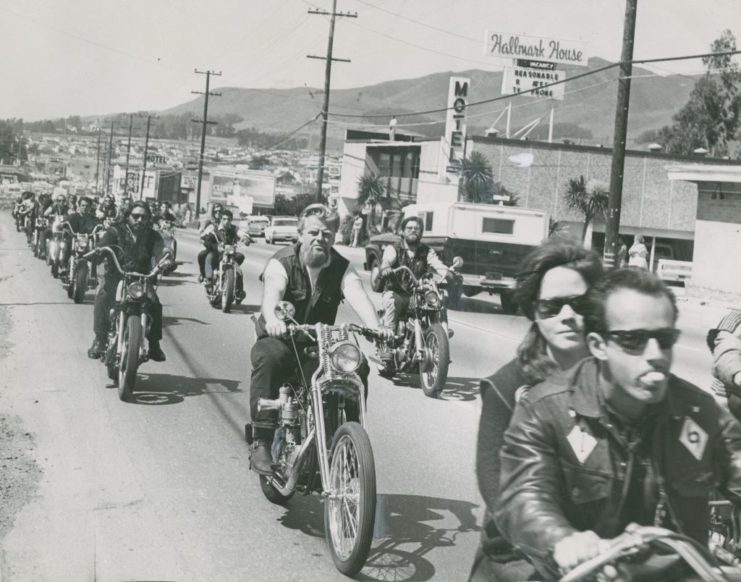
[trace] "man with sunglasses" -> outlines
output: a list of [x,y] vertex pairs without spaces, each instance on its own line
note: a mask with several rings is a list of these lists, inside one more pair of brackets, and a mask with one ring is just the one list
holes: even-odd
[[[133,202],[124,222],[116,222],[105,232],[98,243],[98,247],[111,247],[116,253],[123,270],[150,273],[153,263],[157,263],[170,253],[159,233],[151,228],[151,211],[148,205],[142,201]],[[116,290],[121,276],[110,256],[106,255],[105,260],[99,261],[97,268],[99,282],[94,304],[94,326],[95,338],[88,352],[89,358],[96,359],[104,355],[107,345],[110,324],[109,314],[115,300]],[[151,307],[152,321],[148,337],[150,360],[159,362],[165,361],[166,357],[160,346],[162,335],[162,306],[153,286],[147,286],[149,303]]]
[[[393,269],[403,266],[409,267],[417,279],[432,269],[442,277],[451,278],[455,276],[439,258],[435,251],[420,241],[424,230],[422,219],[417,216],[410,216],[401,221],[401,240],[395,245],[386,246],[382,257],[379,275],[385,282],[382,296],[383,320],[384,325],[395,332],[399,319],[404,317],[412,292],[412,280],[408,273],[392,274]],[[379,352],[382,373],[390,373],[393,365],[393,358],[388,347],[382,346]]]
[[719,407],[711,395],[670,374],[674,346],[680,333],[675,327],[678,313],[674,296],[660,279],[643,269],[625,268],[612,271],[588,291],[586,304],[571,307],[583,310],[587,344],[592,355],[567,371],[531,388],[518,402],[501,450],[501,492],[494,511],[496,522],[506,539],[528,556],[545,579],[554,579],[604,550],[609,539],[621,534],[629,523],[661,526],[684,534],[706,545],[708,536],[708,496],[718,488],[731,501],[741,506],[741,428],[728,412]]
[[[260,398],[273,399],[277,397],[280,386],[295,367],[295,354],[286,337],[286,323],[276,316],[275,308],[282,299],[291,302],[297,310],[294,317],[301,324],[325,323],[334,324],[340,302],[346,300],[359,317],[364,325],[389,335],[379,324],[375,308],[365,290],[358,274],[348,261],[332,248],[338,226],[338,216],[321,204],[312,204],[303,211],[298,224],[299,238],[297,244],[281,249],[269,260],[260,278],[264,284],[261,313],[256,325],[257,340],[251,350],[250,412],[255,445],[251,457],[251,467],[256,473],[272,475],[272,460],[270,450],[277,422],[276,411],[256,409]],[[358,372],[367,388],[368,365],[365,361]]]

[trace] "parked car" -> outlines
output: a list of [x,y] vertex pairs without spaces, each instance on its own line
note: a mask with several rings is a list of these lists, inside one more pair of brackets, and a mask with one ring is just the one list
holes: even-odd
[[[436,251],[446,265],[452,265],[454,256],[460,256],[464,261],[460,271],[463,281],[456,294],[450,289],[449,307],[457,307],[461,293],[470,297],[483,291],[499,295],[502,308],[505,313],[515,313],[518,307],[514,299],[515,275],[523,257],[546,238],[548,233],[548,215],[543,212],[518,208],[482,204],[455,203],[451,204],[415,204],[404,208],[404,216],[417,215],[422,219],[424,226],[423,241]],[[366,256],[365,269],[370,271],[372,288],[376,291],[382,290],[378,275],[384,247],[399,241],[398,234],[386,233],[371,238],[365,249]]]
[[269,244],[273,244],[279,241],[297,242],[298,238],[298,219],[294,217],[287,217],[279,216],[273,218],[270,225],[264,229],[265,241]]
[[264,236],[265,229],[270,225],[270,218],[266,216],[257,215],[253,216],[250,216],[246,219],[248,223],[246,228],[247,232],[250,236]]

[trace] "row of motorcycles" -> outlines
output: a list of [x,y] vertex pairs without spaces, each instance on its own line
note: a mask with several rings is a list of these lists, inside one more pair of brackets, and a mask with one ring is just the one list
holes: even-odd
[[97,278],[93,263],[84,256],[95,247],[97,239],[107,226],[103,224],[96,226],[92,233],[75,233],[70,223],[61,214],[52,218],[37,216],[30,225],[31,218],[27,216],[16,222],[16,227],[19,231],[28,228],[32,228],[28,242],[35,257],[46,262],[53,278],[60,280],[68,295],[75,303],[83,303],[86,290],[96,288]]

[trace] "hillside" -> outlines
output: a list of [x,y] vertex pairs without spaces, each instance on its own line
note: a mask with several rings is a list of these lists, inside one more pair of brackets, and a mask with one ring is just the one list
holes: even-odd
[[[477,69],[457,72],[442,72],[414,79],[396,80],[359,88],[332,90],[330,112],[360,116],[382,115],[380,118],[330,118],[330,136],[335,142],[342,139],[345,128],[377,123],[383,130],[392,114],[399,116],[400,128],[431,136],[439,136],[443,129],[444,113],[427,114],[405,117],[405,113],[445,108],[449,76],[471,77],[469,103],[500,97],[502,73]],[[322,90],[308,87],[287,89],[258,89],[223,87],[218,89],[223,95],[209,101],[209,116],[233,113],[244,118],[238,127],[254,127],[263,131],[290,132],[318,114],[322,104]],[[565,101],[555,101],[556,138],[575,137],[558,131],[567,124],[590,131],[593,137],[586,142],[610,144],[613,131],[618,71],[616,67],[567,83]],[[633,142],[644,130],[658,128],[671,122],[672,115],[686,103],[696,78],[676,75],[659,77],[645,69],[634,67],[629,125],[629,141]],[[547,125],[551,102],[525,96],[512,98],[512,132],[537,118],[542,117],[541,125]],[[504,100],[468,108],[469,133],[482,133],[496,118],[508,102]],[[191,113],[198,116],[204,107],[200,97],[160,113],[167,114]],[[592,57],[588,67],[565,67],[567,78],[608,65],[607,61]],[[318,135],[318,123],[309,126],[300,133]],[[497,125],[500,130],[504,129],[503,118]]]

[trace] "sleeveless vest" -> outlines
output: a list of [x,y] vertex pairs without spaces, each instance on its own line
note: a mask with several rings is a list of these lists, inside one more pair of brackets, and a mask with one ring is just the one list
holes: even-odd
[[[272,258],[280,262],[287,274],[288,280],[283,300],[290,301],[296,308],[295,320],[302,324],[326,323],[331,325],[335,323],[338,307],[343,298],[341,289],[343,277],[350,262],[333,249],[329,250],[331,259],[329,265],[321,270],[312,293],[309,275],[299,257],[300,243],[279,250]],[[258,337],[266,336],[264,318],[261,313],[257,325],[257,333]]]
[[[393,268],[404,266],[408,267],[418,279],[427,272],[428,268],[427,259],[430,249],[426,244],[419,243],[413,257],[409,257],[408,251],[401,241],[394,247],[396,251],[396,259],[393,265]],[[402,293],[407,295],[411,295],[413,283],[408,273],[404,272],[387,277],[384,290],[391,290],[397,293]]]

